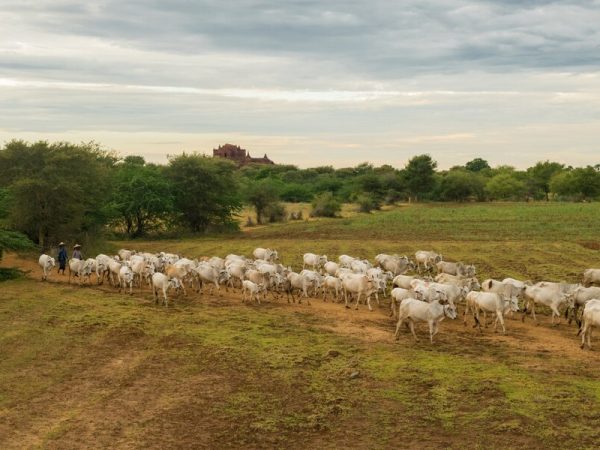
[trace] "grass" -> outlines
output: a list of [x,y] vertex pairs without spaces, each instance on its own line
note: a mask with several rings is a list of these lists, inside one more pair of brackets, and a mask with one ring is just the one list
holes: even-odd
[[[0,301],[0,448],[69,448],[86,447],[139,448],[340,448],[594,448],[600,439],[600,385],[598,352],[580,352],[573,327],[551,328],[508,320],[509,336],[499,337],[488,331],[482,336],[459,323],[443,322],[435,345],[416,343],[405,333],[397,344],[392,339],[393,325],[382,312],[346,311],[339,305],[289,305],[271,301],[260,306],[242,305],[236,296],[178,298],[170,309],[155,306],[148,292],[131,297],[104,290],[22,278],[1,283]],[[599,265],[598,238],[593,232],[600,209],[597,205],[496,204],[492,205],[417,205],[346,219],[309,221],[255,228],[233,237],[112,243],[116,246],[175,251],[190,256],[250,252],[256,245],[277,247],[285,261],[297,266],[303,251],[358,254],[370,257],[381,251],[410,253],[419,248],[434,248],[449,258],[476,262],[482,275],[577,279],[584,267]]]

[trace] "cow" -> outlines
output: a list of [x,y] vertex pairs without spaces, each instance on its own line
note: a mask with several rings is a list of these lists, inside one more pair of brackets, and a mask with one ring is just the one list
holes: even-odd
[[452,284],[461,287],[466,287],[470,291],[476,291],[481,289],[481,285],[476,277],[470,277],[468,278],[442,273],[436,276],[434,280],[438,283],[447,284]]
[[278,252],[269,248],[256,248],[253,252],[253,257],[256,259],[261,259],[269,262],[273,262],[273,263],[279,260]]
[[441,261],[436,263],[436,267],[439,274],[444,273],[461,277],[474,277],[476,272],[475,266],[471,265],[466,265],[461,262],[451,262]]
[[[291,286],[291,290],[297,290],[301,291],[303,296],[307,299],[308,304],[310,305],[308,290],[313,284],[312,280],[307,276],[298,273],[290,272],[287,276]],[[301,297],[299,297],[299,303],[301,303]]]
[[594,299],[588,301],[585,306],[582,317],[582,325],[580,331],[582,338],[581,349],[585,349],[585,344],[587,340],[588,349],[592,349],[591,342],[592,327],[600,327],[600,299]]
[[261,284],[256,284],[249,280],[244,280],[242,283],[242,301],[245,302],[246,300],[246,294],[249,293],[251,302],[254,297],[259,305],[261,304],[259,294],[266,290],[265,286]]
[[385,271],[389,271],[395,276],[405,273],[409,270],[414,269],[414,264],[405,256],[392,255],[382,254],[378,254],[375,258],[376,263],[380,267]]
[[324,269],[325,273],[332,276],[336,276],[337,272],[340,268],[339,264],[332,261],[328,261],[328,262],[324,264]]
[[573,301],[572,315],[569,315],[569,325],[572,321],[573,317],[574,317],[578,326],[581,326],[581,321],[578,317],[578,312],[580,307],[584,307],[586,303],[590,300],[595,299],[600,299],[600,287],[584,287],[582,286],[575,289],[568,295],[569,299]]
[[103,284],[105,277],[110,277],[110,271],[109,264],[110,266],[110,261],[114,261],[114,259],[107,255],[103,254],[96,255],[96,264],[95,266],[97,278],[97,284]]
[[414,291],[397,287],[392,290],[390,294],[391,298],[390,309],[391,309],[390,316],[393,316],[394,320],[397,320],[398,316],[398,308],[402,300],[409,298],[414,298],[416,294]]
[[420,273],[422,265],[424,271],[428,271],[432,270],[435,265],[439,262],[443,260],[442,255],[432,251],[418,251],[415,253],[415,257],[417,265],[417,269]]
[[70,283],[73,272],[77,278],[78,276],[78,281],[80,286],[81,286],[83,279],[86,278],[89,280],[90,275],[92,271],[92,267],[85,261],[75,258],[69,259],[69,277],[68,282]]
[[39,258],[38,262],[39,264],[42,269],[42,281],[46,281],[51,271],[55,266],[55,259],[46,254],[42,254]]
[[584,271],[583,278],[583,282],[584,286],[588,287],[595,284],[600,286],[600,269],[595,269],[591,268]]
[[119,274],[119,293],[121,289],[125,290],[126,286],[129,286],[129,292],[132,296],[132,289],[134,278],[134,273],[131,268],[128,264],[123,264],[120,269]]
[[156,303],[158,303],[158,299],[157,292],[160,290],[163,294],[163,305],[168,307],[168,302],[167,291],[172,288],[177,290],[181,285],[181,281],[177,278],[170,278],[166,275],[159,272],[157,272],[152,275],[152,283],[153,297]]
[[351,264],[356,258],[346,255],[340,255],[338,258],[339,263],[340,267],[346,268],[350,268]]
[[398,320],[395,333],[396,340],[399,340],[399,332],[403,323],[410,329],[416,342],[418,339],[413,326],[415,321],[423,321],[428,323],[429,327],[430,342],[433,343],[433,338],[438,331],[439,322],[445,318],[455,319],[457,314],[454,306],[442,300],[437,300],[430,303],[422,301],[413,298],[403,299],[399,307],[398,314]]
[[342,282],[339,278],[334,276],[328,275],[323,279],[322,285],[323,295],[323,299],[325,302],[327,292],[331,292],[331,291],[335,292],[335,297],[336,301],[340,299],[340,295],[343,289]]
[[470,291],[466,297],[466,308],[463,315],[464,319],[464,323],[466,326],[466,317],[469,310],[471,311],[477,327],[482,332],[479,316],[479,311],[490,312],[496,314],[496,319],[494,323],[494,331],[497,331],[497,324],[500,322],[504,335],[506,332],[504,321],[504,315],[507,310],[515,311],[519,311],[517,296],[508,296],[503,293],[493,292],[482,292]]
[[528,310],[531,305],[531,315],[537,324],[537,319],[535,313],[535,304],[538,303],[549,307],[552,311],[551,323],[554,327],[554,318],[558,317],[558,325],[560,322],[560,315],[559,308],[563,303],[567,303],[567,308],[573,307],[573,298],[568,295],[580,285],[573,284],[546,282],[540,282],[532,286],[527,286],[524,293],[527,302],[522,317],[523,322],[525,318]]
[[328,261],[327,256],[325,255],[319,255],[312,253],[307,253],[303,255],[303,270],[307,266],[312,267],[313,270],[317,270],[323,267]]
[[368,308],[372,312],[372,308],[370,302],[370,295],[374,292],[375,288],[372,281],[365,275],[359,274],[349,274],[342,279],[342,286],[344,291],[345,307],[349,309],[348,300],[348,292],[356,296],[356,302],[355,309],[358,309],[358,306],[361,296],[366,296]]

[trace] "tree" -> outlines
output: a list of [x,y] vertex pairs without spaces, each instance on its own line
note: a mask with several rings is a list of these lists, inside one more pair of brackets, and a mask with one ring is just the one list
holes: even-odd
[[412,197],[416,200],[422,195],[431,192],[435,185],[435,168],[437,167],[437,163],[432,159],[430,155],[425,154],[423,155],[416,156],[410,159],[403,173],[406,182],[407,188]]
[[241,198],[235,174],[236,166],[229,161],[210,158],[197,153],[188,154],[184,153],[180,155],[170,157],[166,174],[172,184],[174,207],[180,221],[187,226],[194,232],[204,232],[210,225],[219,225],[236,226],[233,215],[241,209]]
[[495,200],[500,200],[521,199],[524,197],[526,190],[526,186],[524,182],[518,179],[513,175],[509,173],[502,173],[495,176],[488,181],[485,187],[485,190],[490,199]]
[[123,223],[128,234],[132,237],[138,237],[143,235],[147,232],[149,227],[167,219],[173,210],[173,202],[172,187],[169,181],[159,166],[145,163],[143,157],[126,157],[122,164],[117,166],[113,196],[113,207],[118,215],[119,221]]
[[588,166],[584,168],[578,168],[568,171],[559,172],[550,180],[550,190],[562,196],[570,197],[574,199],[581,199],[590,200],[600,196],[600,173],[593,166]]
[[10,251],[27,250],[33,248],[33,243],[24,235],[20,233],[6,229],[1,226],[2,222],[1,221],[8,216],[9,203],[9,193],[7,189],[0,189],[0,260],[2,259],[4,251]]
[[546,161],[537,162],[534,166],[527,169],[527,175],[531,186],[534,191],[540,191],[544,194],[546,201],[549,201],[550,187],[550,182],[553,176],[565,169],[564,165],[559,163],[546,160]]
[[61,142],[52,144],[42,141],[31,144],[20,141],[11,141],[0,152],[0,178],[10,191],[13,201],[9,217],[9,221],[15,229],[24,233],[44,248],[52,241],[73,237],[99,230],[109,219],[108,200],[110,196],[110,173],[116,159],[111,153],[101,150],[99,146],[93,143],[76,145]]
[[485,160],[481,158],[475,158],[465,164],[465,167],[468,171],[473,172],[481,172],[481,171],[486,169],[490,169],[489,163]]
[[246,201],[254,207],[256,212],[257,222],[258,224],[262,224],[265,215],[269,209],[274,209],[273,205],[279,203],[279,193],[276,184],[270,179],[263,179],[263,180],[251,182],[245,187],[245,195]]
[[454,170],[447,173],[443,178],[440,184],[440,196],[442,200],[459,201],[464,201],[471,197],[481,198],[484,188],[484,184],[480,176],[474,173],[466,171],[464,170]]

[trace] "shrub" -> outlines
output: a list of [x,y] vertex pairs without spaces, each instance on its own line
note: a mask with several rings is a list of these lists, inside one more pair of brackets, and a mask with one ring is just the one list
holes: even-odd
[[287,215],[285,207],[282,203],[278,202],[273,202],[275,203],[271,203],[265,208],[264,215],[267,219],[269,223],[280,222],[285,221]]
[[325,192],[317,196],[316,196],[312,203],[312,209],[311,216],[316,217],[337,217],[341,209],[341,205],[339,201],[337,201],[331,192]]
[[374,210],[379,210],[381,207],[380,202],[376,198],[371,195],[362,194],[357,197],[357,202],[359,206],[359,212],[368,213]]

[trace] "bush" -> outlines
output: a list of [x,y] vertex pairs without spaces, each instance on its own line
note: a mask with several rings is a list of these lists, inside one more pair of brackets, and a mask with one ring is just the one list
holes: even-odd
[[357,197],[357,202],[359,206],[359,212],[369,213],[374,210],[379,210],[381,207],[380,203],[377,199],[370,195],[362,194]]
[[325,192],[317,196],[316,196],[312,203],[312,209],[311,216],[316,217],[337,217],[341,209],[341,205],[339,201],[337,201],[331,192]]
[[287,215],[285,207],[282,203],[276,202],[270,204],[266,207],[264,215],[267,219],[269,223],[280,222],[285,221]]

